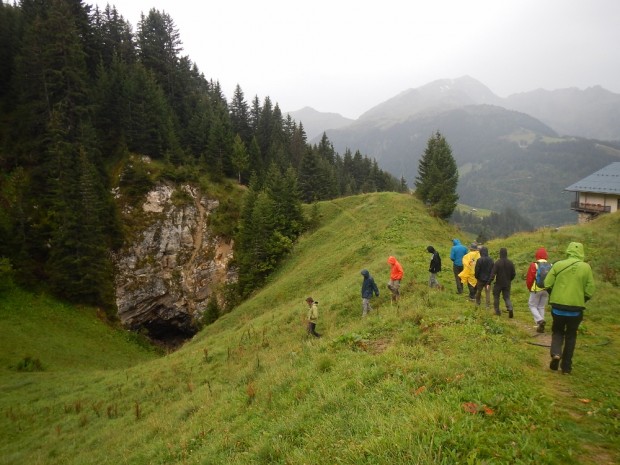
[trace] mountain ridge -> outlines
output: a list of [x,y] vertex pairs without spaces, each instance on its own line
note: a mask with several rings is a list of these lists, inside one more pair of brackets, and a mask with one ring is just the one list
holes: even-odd
[[[323,113],[309,107],[296,111],[288,112],[295,119],[303,122],[309,115],[303,111],[312,110],[312,131],[307,131],[309,140],[327,130],[344,127],[347,121],[351,124],[358,124],[363,121],[385,119],[389,121],[398,121],[426,111],[432,113],[460,106],[475,104],[491,104],[528,114],[548,125],[562,135],[600,139],[608,141],[620,140],[620,95],[607,90],[600,85],[592,86],[582,90],[576,87],[548,90],[540,88],[530,91],[514,93],[505,98],[497,96],[484,84],[472,77],[466,75],[455,79],[438,79],[416,88],[409,88],[370,108],[354,120],[343,117],[337,113]],[[335,115],[340,116],[337,126],[332,126],[331,121]]]
[[[536,226],[549,225],[557,226],[576,221],[576,214],[570,210],[570,200],[562,193],[565,187],[620,158],[620,144],[576,135],[566,136],[544,120],[523,111],[496,104],[506,102],[473,78],[466,76],[452,80],[438,80],[416,89],[411,89],[372,108],[351,124],[325,131],[337,152],[344,153],[347,149],[356,150],[376,160],[381,167],[397,177],[404,177],[410,187],[414,187],[418,162],[431,135],[439,131],[447,138],[458,166],[460,177],[458,191],[460,201],[477,207],[500,211],[513,207]],[[611,94],[611,108],[616,95],[601,88],[588,90],[604,100]],[[583,98],[583,92],[574,90],[567,93]],[[545,178],[545,183],[535,183],[539,178]],[[574,111],[564,110],[569,116]],[[542,98],[532,100],[542,102]]]

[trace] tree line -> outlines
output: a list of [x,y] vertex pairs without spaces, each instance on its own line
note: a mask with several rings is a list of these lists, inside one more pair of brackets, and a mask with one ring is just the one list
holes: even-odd
[[463,230],[477,235],[476,241],[480,243],[485,243],[494,238],[504,238],[522,231],[533,231],[534,228],[530,221],[525,218],[512,208],[505,208],[500,213],[492,212],[490,215],[482,217],[472,212],[461,212],[455,209],[449,221]]
[[[255,277],[248,268],[265,276],[302,230],[301,203],[372,191],[405,191],[406,183],[379,169],[377,162],[358,152],[347,151],[340,156],[324,134],[319,144],[309,144],[302,124],[283,114],[267,95],[262,101],[256,96],[248,103],[239,84],[228,102],[218,82],[209,81],[188,56],[183,56],[180,34],[169,14],[153,9],[142,15],[135,31],[114,7],[94,8],[78,0],[23,0],[15,4],[0,3],[0,213],[0,256],[8,258],[20,283],[31,285],[40,283],[66,299],[114,308],[114,270],[110,252],[121,249],[126,235],[112,191],[123,178],[123,193],[140,193],[154,179],[135,171],[128,161],[130,154],[144,154],[168,167],[161,172],[164,178],[207,176],[214,183],[229,177],[249,187],[239,227],[235,234],[239,244],[240,293],[247,293]],[[263,244],[256,244],[255,237],[268,238]],[[260,247],[268,245],[271,255]]]

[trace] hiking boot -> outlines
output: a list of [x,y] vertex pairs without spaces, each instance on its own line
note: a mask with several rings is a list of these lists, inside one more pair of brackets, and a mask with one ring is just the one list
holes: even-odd
[[552,359],[549,366],[551,370],[557,371],[559,367],[560,359],[561,358],[560,355],[554,355],[552,358]]
[[510,318],[514,318],[514,315],[513,310],[508,310],[508,317]]
[[544,333],[545,331],[545,327],[546,323],[545,320],[541,320],[537,322],[537,330],[536,328],[537,333]]

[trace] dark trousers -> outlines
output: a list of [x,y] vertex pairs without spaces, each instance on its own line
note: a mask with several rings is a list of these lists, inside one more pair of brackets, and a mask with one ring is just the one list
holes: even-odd
[[499,306],[500,306],[499,301],[500,293],[501,293],[505,304],[508,311],[512,311],[513,307],[511,302],[510,297],[511,286],[507,286],[501,287],[495,284],[493,288],[493,302],[495,313],[500,313]]
[[475,290],[475,297],[476,305],[481,305],[481,297],[483,290],[485,294],[485,300],[486,308],[490,308],[490,289],[489,284],[478,280]]
[[557,315],[552,312],[553,323],[552,326],[551,357],[557,355],[561,355],[561,368],[563,372],[571,372],[572,368],[572,359],[576,343],[577,331],[580,324],[583,319],[583,315],[575,316],[567,316]]
[[476,287],[472,285],[468,282],[467,284],[469,295],[469,299],[471,300],[475,300],[476,294]]
[[463,272],[463,266],[460,266],[453,264],[453,271],[455,279],[457,290],[457,291],[460,295],[463,291],[463,285],[460,278],[459,279],[458,275],[462,270]]
[[315,337],[320,337],[320,334],[317,333],[315,327],[316,329],[316,323],[309,321],[308,324],[307,330],[309,334]]

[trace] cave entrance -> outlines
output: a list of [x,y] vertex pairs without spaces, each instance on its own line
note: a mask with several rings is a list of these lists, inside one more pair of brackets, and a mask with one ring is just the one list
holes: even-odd
[[153,321],[144,324],[140,329],[146,330],[147,336],[154,344],[169,350],[175,350],[182,346],[186,341],[190,339],[196,334],[197,330],[192,327],[184,327],[182,328],[175,324],[168,321]]

